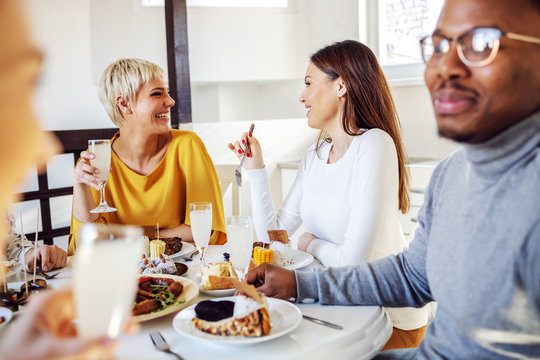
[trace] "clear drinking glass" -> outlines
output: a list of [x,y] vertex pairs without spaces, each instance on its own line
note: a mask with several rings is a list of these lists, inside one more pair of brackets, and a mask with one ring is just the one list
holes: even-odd
[[253,248],[253,226],[251,217],[247,216],[231,216],[227,222],[227,240],[230,256],[230,261],[237,272],[241,281],[243,281],[246,273],[249,266]]
[[105,187],[110,170],[111,156],[111,147],[110,140],[106,139],[107,140],[89,140],[88,143],[89,151],[93,153],[95,156],[93,160],[91,160],[91,165],[99,169],[101,173],[97,174],[100,180],[99,186],[100,192],[100,202],[98,206],[90,211],[92,213],[104,213],[117,211],[117,209],[109,206],[106,202],[105,197]]
[[191,229],[195,244],[200,254],[200,265],[201,267],[205,265],[204,257],[204,253],[209,243],[212,225],[212,203],[208,202],[196,202],[194,203],[190,203],[190,217]]
[[95,224],[85,224],[80,231],[80,239],[76,254],[73,261],[74,283],[74,294],[78,323],[78,332],[81,337],[89,339],[104,336],[115,338],[120,334],[124,327],[125,321],[129,318],[136,294],[138,283],[138,266],[143,248],[140,239],[143,233],[141,228],[130,226]]

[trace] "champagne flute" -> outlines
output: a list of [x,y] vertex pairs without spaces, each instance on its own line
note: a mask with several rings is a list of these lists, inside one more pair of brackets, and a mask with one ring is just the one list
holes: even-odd
[[117,211],[117,209],[109,206],[106,202],[105,197],[105,187],[110,170],[111,156],[111,147],[110,140],[89,140],[88,143],[89,151],[93,153],[95,157],[91,161],[91,165],[99,169],[101,171],[97,175],[100,180],[99,184],[100,202],[98,206],[90,211],[92,213],[104,213]]
[[[124,328],[125,322],[130,315],[132,306],[135,300],[138,283],[138,267],[142,250],[142,244],[140,240],[143,233],[141,228],[130,226],[95,224],[85,224],[80,231],[80,243],[73,261],[74,283],[74,296],[78,322],[78,332],[82,338],[90,339],[105,336],[116,338]],[[98,288],[100,296],[95,295]]]
[[190,204],[190,219],[191,229],[195,244],[200,254],[200,265],[201,267],[205,266],[204,256],[204,252],[208,246],[212,227],[212,204],[209,202],[195,202]]
[[246,273],[249,266],[253,248],[253,226],[251,217],[247,216],[231,216],[227,222],[227,242],[229,247],[230,257],[232,264],[239,276],[240,281],[243,281]]

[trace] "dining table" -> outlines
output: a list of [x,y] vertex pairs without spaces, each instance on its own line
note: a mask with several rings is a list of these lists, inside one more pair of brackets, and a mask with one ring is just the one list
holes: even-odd
[[[302,319],[296,328],[279,337],[247,344],[216,342],[206,338],[194,339],[176,331],[172,324],[177,313],[173,313],[140,323],[140,330],[134,334],[124,334],[119,337],[117,350],[115,354],[117,359],[147,359],[157,360],[173,359],[174,357],[155,348],[149,336],[150,332],[159,331],[163,336],[173,351],[181,355],[184,360],[227,359],[243,360],[288,359],[370,359],[378,354],[391,335],[392,325],[387,313],[380,306],[356,306],[322,305],[316,302],[295,304],[302,314],[339,325],[342,329],[333,328]],[[68,258],[68,265],[64,268],[50,273],[60,272],[54,279],[47,280],[48,286],[54,288],[64,287],[73,281],[72,261]],[[188,265],[188,270],[182,276],[200,284],[200,262],[197,254],[191,261],[186,257],[179,257],[174,260]],[[222,261],[223,254],[229,251],[227,245],[209,245],[205,253],[205,262]],[[310,271],[323,266],[314,258],[308,265],[296,270],[301,271]],[[23,280],[22,272],[10,278],[12,282],[7,285],[20,286]],[[220,299],[200,292],[192,303],[210,299]],[[29,280],[32,275],[28,274]]]

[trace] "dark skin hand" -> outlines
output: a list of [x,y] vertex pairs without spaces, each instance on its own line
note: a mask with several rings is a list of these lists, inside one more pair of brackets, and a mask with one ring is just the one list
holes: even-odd
[[286,300],[297,297],[296,280],[294,272],[272,264],[264,263],[250,271],[246,276],[246,282],[255,286],[259,292],[263,293],[267,296]]

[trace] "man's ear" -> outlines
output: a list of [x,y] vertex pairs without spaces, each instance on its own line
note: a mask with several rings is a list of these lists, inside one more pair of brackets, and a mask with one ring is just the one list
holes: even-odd
[[343,97],[347,93],[347,89],[344,81],[341,77],[337,79],[337,93],[338,97]]
[[128,100],[126,99],[121,95],[117,95],[116,99],[116,103],[122,114],[131,114],[132,112],[130,104]]

